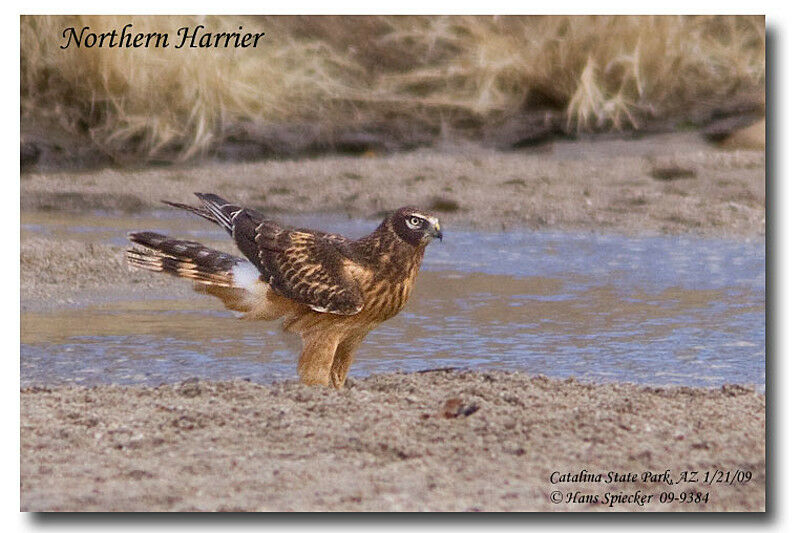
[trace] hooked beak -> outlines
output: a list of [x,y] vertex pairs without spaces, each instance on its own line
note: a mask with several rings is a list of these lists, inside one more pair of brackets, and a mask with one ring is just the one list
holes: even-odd
[[439,222],[437,221],[434,226],[432,226],[430,233],[432,239],[434,238],[438,238],[442,243],[443,239],[443,235]]

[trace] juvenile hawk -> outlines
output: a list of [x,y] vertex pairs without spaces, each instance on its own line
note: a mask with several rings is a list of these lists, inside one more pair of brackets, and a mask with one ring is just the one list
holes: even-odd
[[342,386],[352,362],[354,351],[370,330],[398,313],[406,303],[417,277],[426,246],[434,238],[443,238],[437,217],[418,209],[406,206],[387,216],[374,232],[357,240],[351,240],[336,234],[286,227],[254,210],[234,205],[216,195],[196,193],[203,204],[198,207],[168,202],[172,206],[187,210],[220,225],[231,235],[244,258],[234,256],[208,248],[197,242],[178,240],[152,232],[129,233],[129,239],[139,246],[126,251],[128,264],[148,270],[166,273],[193,280],[196,290],[219,297],[227,308],[242,313],[244,318],[270,321],[284,316],[284,328],[301,336],[304,345],[298,362],[298,372],[303,383]]

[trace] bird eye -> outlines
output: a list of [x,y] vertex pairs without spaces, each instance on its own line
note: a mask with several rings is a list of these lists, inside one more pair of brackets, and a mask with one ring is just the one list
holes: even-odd
[[411,216],[407,218],[406,217],[405,222],[409,229],[414,230],[416,230],[420,228],[422,222],[420,217],[415,216]]

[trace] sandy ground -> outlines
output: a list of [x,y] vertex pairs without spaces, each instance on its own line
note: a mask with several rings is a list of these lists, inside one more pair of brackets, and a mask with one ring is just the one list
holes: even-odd
[[[59,510],[182,510],[493,511],[510,510],[565,511],[630,510],[634,511],[765,510],[765,398],[752,390],[736,386],[719,389],[645,388],[624,384],[593,385],[517,374],[450,371],[379,375],[362,380],[350,380],[343,391],[311,388],[292,382],[263,386],[245,382],[188,382],[154,388],[113,386],[24,389],[21,394],[21,509],[28,511]],[[747,482],[705,484],[706,472],[738,470],[750,478]],[[578,474],[583,470],[603,476],[599,482],[551,482],[566,473]],[[669,468],[672,484],[641,479],[644,472],[662,473]],[[708,493],[708,503],[681,503],[681,493]],[[640,500],[610,505],[603,498],[638,493]],[[620,479],[607,483],[609,472],[638,475],[636,482]],[[697,472],[698,483],[678,483],[682,471]],[[566,503],[572,497],[597,495],[598,503]],[[674,503],[659,503],[662,492],[674,495]]]

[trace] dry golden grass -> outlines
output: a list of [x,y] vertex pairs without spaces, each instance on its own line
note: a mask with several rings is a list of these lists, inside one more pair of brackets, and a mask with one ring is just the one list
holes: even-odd
[[[189,158],[202,153],[219,141],[227,126],[241,121],[272,124],[311,121],[323,124],[360,123],[396,118],[433,124],[455,124],[466,116],[477,124],[501,120],[524,109],[547,106],[567,114],[570,127],[576,130],[637,127],[642,118],[665,115],[697,102],[728,97],[738,91],[764,86],[765,27],[763,17],[597,17],[195,17],[27,16],[21,18],[21,111],[24,129],[26,120],[43,119],[92,140],[97,148],[111,154],[134,151],[148,157]],[[241,23],[248,32],[265,31],[268,38],[255,49],[157,49],[59,48],[64,27],[89,25],[96,32],[117,29],[132,21],[135,31],[164,31],[174,36],[176,28],[201,24],[214,31],[234,31]]]

